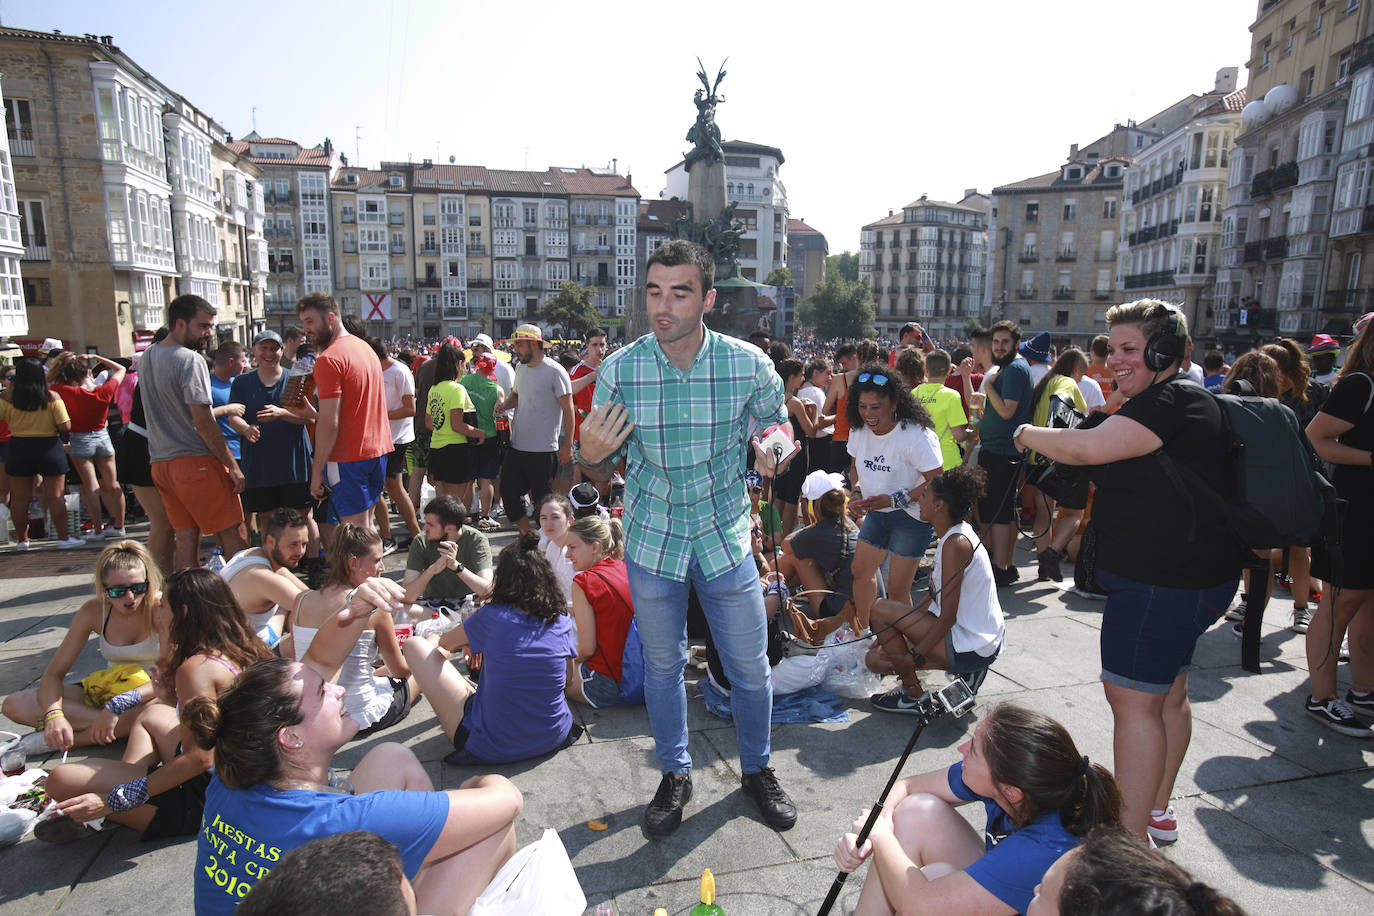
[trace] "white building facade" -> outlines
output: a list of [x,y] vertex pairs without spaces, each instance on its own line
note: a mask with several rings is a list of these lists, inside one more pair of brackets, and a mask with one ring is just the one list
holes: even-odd
[[[4,133],[0,133],[0,338],[28,334],[28,320],[25,306],[20,265],[24,255],[24,246],[20,231],[20,216],[7,129]],[[3,89],[0,87],[0,106],[4,102]],[[9,107],[4,107],[8,119]]]

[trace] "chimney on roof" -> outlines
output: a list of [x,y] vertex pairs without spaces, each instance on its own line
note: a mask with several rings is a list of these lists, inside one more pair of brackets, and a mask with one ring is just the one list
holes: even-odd
[[611,164],[611,170],[613,174],[618,174],[618,158],[613,157]]
[[1079,158],[1079,145],[1075,143],[1076,144],[1071,144],[1069,154],[1069,160],[1075,160]]
[[100,42],[107,46],[113,46],[113,35],[105,35],[100,37]]
[[323,148],[327,155],[332,154],[333,149],[333,145],[330,138],[326,137],[324,141]]
[[964,191],[964,197],[967,198],[978,194],[976,187],[974,188],[966,188]]
[[890,208],[888,212],[888,217],[892,217],[894,214],[892,209]]
[[1218,93],[1228,94],[1237,88],[1238,71],[1238,67],[1224,67],[1217,71],[1215,79],[1215,87],[1214,91]]
[[423,161],[423,167],[433,167],[433,160],[426,157]]

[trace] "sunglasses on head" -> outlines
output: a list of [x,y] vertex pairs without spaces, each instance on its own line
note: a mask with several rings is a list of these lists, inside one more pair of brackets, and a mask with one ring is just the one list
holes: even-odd
[[884,385],[888,383],[889,377],[879,373],[866,373],[859,374],[857,378],[857,383],[864,383],[870,381],[877,385]]
[[141,596],[146,593],[149,587],[149,582],[146,580],[140,583],[133,583],[129,585],[125,585],[108,587],[104,589],[106,595],[111,599],[118,599],[123,597],[127,592],[131,592],[137,596]]

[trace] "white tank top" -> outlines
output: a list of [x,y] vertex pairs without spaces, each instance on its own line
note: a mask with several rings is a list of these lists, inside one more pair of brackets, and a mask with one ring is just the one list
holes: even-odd
[[[957,569],[947,571],[943,570],[943,550],[947,540],[958,533],[964,535],[975,549],[967,568],[963,571],[956,622],[951,632],[953,645],[957,652],[973,652],[984,657],[991,656],[1001,648],[1004,638],[1004,621],[993,580],[991,562],[987,550],[980,546],[976,532],[966,521],[951,527],[939,540],[935,554],[933,580],[936,590],[943,589],[948,578],[957,573]],[[938,591],[930,609],[936,616],[940,615]]]
[[129,645],[114,645],[107,640],[104,632],[108,622],[109,610],[108,604],[102,599],[102,619],[98,646],[101,655],[111,666],[128,663],[136,663],[145,668],[157,660],[160,654],[160,641],[156,631],[140,642]]
[[[226,582],[230,582],[239,572],[254,566],[266,567],[270,572],[273,568],[269,559],[259,555],[252,555],[249,548],[234,555],[219,572]],[[271,620],[279,611],[279,605],[274,605],[265,611],[254,613],[245,612],[245,616],[259,637],[270,647],[276,646],[281,637],[271,626]]]
[[[375,631],[368,629],[363,631],[341,666],[338,682],[345,689],[344,706],[360,729],[365,729],[381,719],[390,708],[394,692],[389,680],[372,675],[372,662],[375,655]],[[319,629],[297,625],[292,629],[296,661],[302,661]]]

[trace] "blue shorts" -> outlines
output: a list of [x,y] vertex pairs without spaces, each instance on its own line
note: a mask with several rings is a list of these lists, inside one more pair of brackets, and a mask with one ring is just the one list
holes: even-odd
[[966,674],[984,670],[990,667],[1000,653],[1000,648],[989,656],[982,656],[975,652],[959,652],[954,647],[952,630],[945,632],[944,647],[948,671],[961,674]]
[[872,510],[866,513],[858,536],[859,540],[878,548],[906,558],[919,558],[924,556],[930,544],[934,531],[933,526],[912,516],[904,510],[892,510],[880,511]]
[[619,685],[614,679],[591,669],[585,662],[580,662],[576,668],[584,697],[593,708],[603,708],[621,705]]
[[340,518],[358,514],[371,508],[382,493],[386,478],[387,455],[353,462],[327,462],[324,482],[331,488],[330,500],[334,510]]
[[1222,616],[1235,594],[1238,578],[1206,589],[1171,588],[1140,583],[1098,568],[1096,572],[1098,581],[1107,594],[1101,629],[1102,681],[1147,693],[1167,693],[1175,679],[1190,666],[1197,639]]

